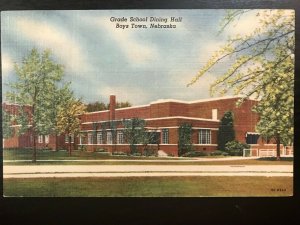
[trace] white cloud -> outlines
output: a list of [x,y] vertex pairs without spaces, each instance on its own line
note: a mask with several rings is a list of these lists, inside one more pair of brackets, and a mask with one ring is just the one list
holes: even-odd
[[79,74],[78,71],[82,71],[84,68],[88,68],[84,52],[80,47],[80,44],[75,41],[72,36],[69,35],[58,28],[47,23],[40,22],[26,18],[22,17],[16,21],[17,26],[19,31],[21,31],[24,36],[35,42],[39,46],[46,48],[50,48],[53,52],[62,62],[66,69]]
[[146,92],[142,89],[138,87],[134,86],[130,87],[122,86],[117,86],[113,87],[106,85],[106,86],[97,90],[97,96],[103,96],[108,98],[108,96],[112,95],[116,95],[116,100],[120,102],[128,101],[133,104],[135,105],[144,104],[148,104],[144,102],[147,102],[149,97]]
[[2,61],[2,74],[3,76],[7,76],[8,74],[9,73],[13,71],[14,67],[12,58],[7,54],[2,52],[2,57],[1,55]]
[[[143,63],[147,64],[153,58],[157,57],[158,53],[157,49],[153,46],[150,46],[150,43],[144,42],[140,39],[135,38],[135,32],[141,32],[140,29],[134,30],[129,28],[125,29],[116,28],[116,22],[110,22],[109,17],[98,17],[96,18],[88,18],[88,21],[94,23],[98,27],[105,30],[105,34],[108,38],[113,40],[115,43],[125,55],[129,61],[133,62],[137,65]],[[131,23],[119,23],[124,25],[125,24],[131,26]]]

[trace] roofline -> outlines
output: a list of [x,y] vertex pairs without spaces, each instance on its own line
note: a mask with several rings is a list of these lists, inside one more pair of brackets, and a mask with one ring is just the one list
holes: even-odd
[[205,121],[216,122],[220,122],[220,120],[209,119],[205,118],[187,117],[181,116],[172,116],[170,117],[164,117],[150,118],[144,119],[145,121],[158,120],[174,119],[188,119],[192,120]]
[[[153,104],[166,103],[170,102],[187,104],[191,104],[205,102],[215,101],[222,100],[233,99],[242,98],[246,96],[236,95],[238,96],[227,96],[211,98],[197,100],[189,101],[180,100],[172,99],[161,99],[151,102],[149,103],[151,104],[135,106],[120,108],[114,110],[118,111],[132,109],[138,108],[149,107]],[[101,110],[103,111],[98,111],[83,113],[86,114],[92,114],[96,113],[109,112],[109,110]],[[258,101],[260,101],[259,100],[252,98],[248,98],[249,100]]]

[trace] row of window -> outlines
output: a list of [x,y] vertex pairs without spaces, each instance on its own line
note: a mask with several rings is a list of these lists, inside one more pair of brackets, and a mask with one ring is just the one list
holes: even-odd
[[49,135],[39,135],[38,138],[38,143],[47,143],[45,144],[49,143]]
[[[201,144],[211,144],[211,130],[207,129],[200,129],[198,133],[198,143]],[[169,144],[169,129],[162,129],[162,144]],[[124,135],[122,131],[118,131],[117,134],[117,144],[124,144]],[[107,132],[106,133],[106,144],[113,144],[113,138],[112,133],[113,132],[109,131]],[[102,132],[98,132],[96,136],[96,143],[99,144],[104,144],[103,135],[103,133]],[[87,139],[88,144],[94,144],[93,138],[93,134],[92,133],[88,133]],[[81,136],[80,139],[80,144],[84,143],[83,142]]]

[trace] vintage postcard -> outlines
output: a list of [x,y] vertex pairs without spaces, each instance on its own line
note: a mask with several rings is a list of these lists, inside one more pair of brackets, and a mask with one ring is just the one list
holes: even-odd
[[184,10],[53,10],[1,11],[2,117],[3,143],[3,196],[8,197],[160,197],[218,197],[293,196],[294,83],[295,35],[295,11],[275,9],[230,10],[216,9],[192,9]]

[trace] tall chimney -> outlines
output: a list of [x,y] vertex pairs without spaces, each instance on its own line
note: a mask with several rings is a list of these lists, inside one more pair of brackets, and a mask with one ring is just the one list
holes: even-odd
[[116,100],[116,96],[114,95],[110,95],[110,105],[109,109],[110,113],[109,111],[110,115],[110,120],[115,120],[115,116]]

